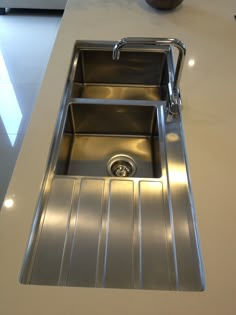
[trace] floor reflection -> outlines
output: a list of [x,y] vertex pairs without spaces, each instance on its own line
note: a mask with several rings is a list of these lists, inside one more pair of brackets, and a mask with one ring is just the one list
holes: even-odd
[[21,123],[22,117],[22,113],[16,97],[14,89],[3,57],[2,51],[0,49],[0,87],[1,91],[0,96],[0,115],[11,145],[14,146],[18,131]]
[[0,209],[1,209],[22,143],[30,121],[31,114],[34,108],[35,101],[38,93],[59,27],[61,19],[61,13],[50,11],[46,13],[37,11],[30,11],[26,13],[21,11],[16,13],[11,12],[5,16],[0,16]]

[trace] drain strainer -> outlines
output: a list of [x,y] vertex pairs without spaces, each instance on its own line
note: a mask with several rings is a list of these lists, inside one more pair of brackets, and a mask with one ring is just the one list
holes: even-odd
[[112,176],[121,177],[132,177],[135,173],[137,168],[135,163],[133,159],[130,156],[121,154],[123,155],[116,155],[111,158],[108,162],[107,165],[107,169],[108,173]]

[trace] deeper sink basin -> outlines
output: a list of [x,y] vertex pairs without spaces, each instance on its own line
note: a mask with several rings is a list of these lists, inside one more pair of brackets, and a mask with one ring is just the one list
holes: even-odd
[[[20,279],[23,284],[142,289],[200,291],[204,289],[204,275],[188,171],[180,111],[171,113],[169,105],[178,99],[178,92],[173,99],[172,89],[174,74],[172,47],[161,46],[157,49],[147,46],[133,46],[123,50],[119,61],[112,60],[113,42],[76,42],[64,97],[58,119],[47,168],[36,211]],[[174,114],[171,120],[167,119],[170,113]]]
[[69,105],[64,132],[60,148],[59,158],[56,167],[56,175],[63,175],[94,176],[110,176],[109,165],[110,160],[115,158],[114,163],[120,161],[120,167],[124,166],[124,176],[129,176],[133,173],[125,173],[125,168],[129,161],[133,161],[135,169],[133,177],[144,177],[153,178],[161,177],[161,172],[158,123],[157,120],[158,115],[156,106],[135,105],[131,106],[127,105],[120,105],[82,104],[73,103]]

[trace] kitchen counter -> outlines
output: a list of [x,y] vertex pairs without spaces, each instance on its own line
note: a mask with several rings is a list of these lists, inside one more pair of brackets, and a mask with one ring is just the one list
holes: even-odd
[[[236,273],[235,218],[235,164],[236,142],[233,137],[236,132],[235,82],[236,64],[235,58],[236,44],[236,22],[234,18],[236,7],[234,0],[221,1],[215,0],[213,5],[203,0],[186,0],[179,8],[172,12],[158,12],[148,6],[144,0],[69,0],[65,12],[26,137],[23,144],[6,197],[15,200],[12,208],[3,207],[0,216],[0,249],[1,253],[0,286],[0,314],[6,315],[27,314],[115,314],[192,314],[225,314],[236,314],[235,283]],[[182,292],[56,287],[23,285],[18,282],[39,193],[46,167],[54,130],[62,98],[74,43],[76,39],[103,40],[116,40],[127,36],[150,37],[176,37],[187,45],[187,56],[180,85],[183,103],[183,119],[189,164],[206,279],[206,290],[202,292]]]

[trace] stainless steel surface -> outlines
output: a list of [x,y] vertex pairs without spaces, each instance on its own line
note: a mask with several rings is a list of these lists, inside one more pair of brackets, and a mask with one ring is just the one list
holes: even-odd
[[[116,78],[112,78],[119,69],[119,62],[115,62],[115,71],[110,68],[112,60],[103,55],[104,46],[107,50],[107,43],[82,43],[83,53],[76,51],[80,44],[76,46],[65,95],[60,113],[43,186],[41,192],[21,275],[21,282],[27,284],[117,288],[199,291],[204,289],[204,276],[187,165],[181,118],[181,113],[170,122],[166,122],[166,110],[168,98],[161,101],[135,99],[131,100],[105,98],[101,99],[73,97],[72,90],[73,84],[82,75],[77,73],[83,68],[83,84],[91,78],[99,85],[106,78],[124,87],[130,82],[130,77],[141,88],[145,86],[148,75],[139,76],[143,68],[142,53],[150,57],[151,63],[158,61],[157,69],[164,69],[166,82],[174,76],[172,54],[162,55],[153,59],[153,49],[141,48],[136,60],[137,64],[137,72],[126,77],[128,62],[124,67],[125,72]],[[101,80],[102,68],[91,71],[102,57],[104,66],[108,61],[110,71]],[[131,178],[128,165],[122,162],[128,162],[137,168]],[[135,51],[130,51],[130,62],[135,59],[137,47]],[[86,49],[95,56],[102,52],[98,60],[91,58]],[[115,165],[113,171],[121,176],[117,177],[108,171]],[[160,82],[160,70],[156,79]],[[128,80],[122,85],[122,80]],[[84,60],[80,62],[81,55]]]
[[158,114],[159,108],[155,106],[141,105],[134,105],[116,104],[102,104],[88,103],[84,104],[82,103],[71,103],[68,108],[68,112],[63,136],[59,152],[55,173],[59,175],[98,176],[109,176],[107,165],[112,157],[117,154],[127,155],[136,161],[137,170],[133,176],[138,177],[161,177],[161,172],[159,143],[159,135]]
[[126,45],[154,45],[159,46],[168,45],[173,46],[177,48],[179,53],[176,67],[173,85],[173,89],[176,90],[179,88],[179,84],[181,77],[182,70],[186,53],[186,49],[185,46],[180,40],[171,38],[135,38],[132,37],[128,38],[124,38],[118,41],[115,45],[113,49],[113,54],[112,56],[113,60],[119,60],[120,56],[120,49]]
[[163,182],[139,180],[137,181],[108,178],[97,179],[93,178],[69,178],[56,176],[53,181],[44,212],[44,221],[41,228],[34,256],[32,270],[29,280],[31,284],[109,287],[128,288],[175,289],[175,272],[173,260],[173,250],[165,228],[170,227],[163,198]]
[[74,83],[71,95],[74,98],[80,97],[81,98],[87,98],[102,99],[104,98],[109,99],[140,100],[160,100],[166,98],[166,92],[164,87],[154,86],[125,86],[111,85],[105,84],[107,85],[98,84],[100,85]]
[[123,47],[128,45],[135,46],[139,45],[146,46],[152,46],[152,45],[156,46],[158,52],[158,47],[166,46],[170,48],[175,46],[178,50],[178,56],[177,60],[176,67],[167,61],[168,64],[167,67],[172,74],[172,75],[169,74],[168,90],[169,94],[169,100],[168,113],[167,120],[171,120],[174,116],[179,115],[179,109],[181,105],[181,102],[179,88],[179,84],[181,76],[183,66],[186,53],[186,49],[184,44],[180,40],[171,38],[135,38],[129,37],[131,38],[124,38],[120,40],[114,45],[113,52],[112,56],[113,60],[120,60],[120,51]]
[[167,61],[168,47],[163,47],[159,50],[148,47],[145,47],[141,50],[134,46],[124,50],[118,63],[112,59],[112,52],[115,42],[95,43],[92,46],[84,42],[78,42],[75,49],[77,53],[75,60],[74,71],[71,76],[72,85],[72,89],[70,93],[73,98],[113,99],[136,100],[168,100],[168,89],[169,75],[167,65]]

